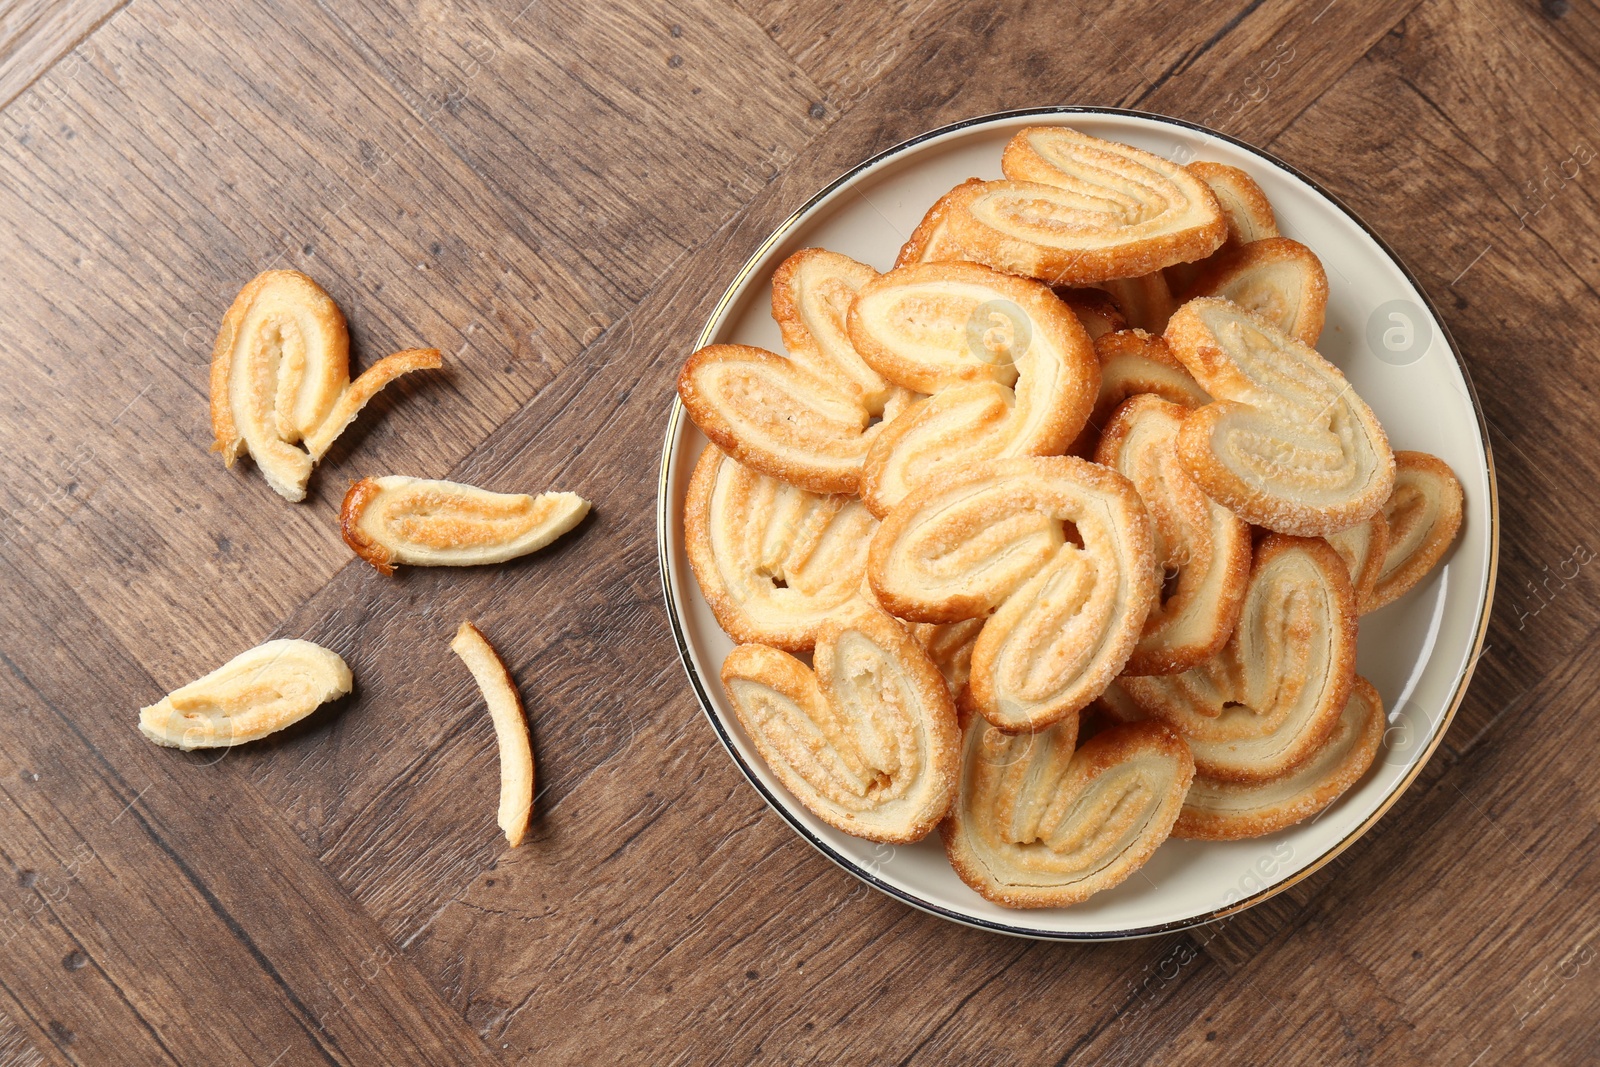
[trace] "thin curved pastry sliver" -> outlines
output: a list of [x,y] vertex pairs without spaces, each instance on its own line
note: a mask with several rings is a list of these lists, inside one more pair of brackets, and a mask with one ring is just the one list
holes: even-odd
[[294,270],[264,271],[245,286],[228,309],[213,349],[210,377],[210,411],[216,450],[229,467],[243,454],[249,453],[272,488],[291,502],[303,500],[312,467],[370,397],[400,373],[442,365],[438,351],[429,349],[409,350],[378,362],[354,383],[349,380],[349,341],[345,319],[334,302],[312,279]]
[[[1385,563],[1390,535],[1388,523],[1380,510],[1363,523],[1328,535],[1326,539],[1344,560],[1351,577],[1359,613],[1365,614],[1373,609],[1373,598],[1379,576]],[[1399,457],[1397,453],[1397,478]]]
[[576,526],[589,511],[589,503],[574,493],[503,494],[460,483],[400,476],[361,479],[350,487],[340,511],[341,535],[352,550],[384,574],[392,574],[397,565],[436,566],[465,566],[503,562],[539,550]]
[[1157,556],[1166,584],[1147,617],[1142,636],[1124,671],[1130,675],[1175,674],[1196,666],[1219,652],[1230,636],[1242,610],[1252,558],[1250,527],[1227,509],[1207,498],[1179,461],[1174,446],[1187,409],[1150,394],[1132,396],[1117,410],[1100,441],[1095,460],[1130,478],[1149,511]]
[[139,731],[156,744],[183,749],[226,747],[255,740],[298,722],[324,703],[350,693],[353,682],[349,668],[336,653],[308,641],[279,638],[242,653],[205,676],[178,689],[140,712]]
[[727,656],[720,676],[742,727],[768,767],[791,794],[824,822],[846,833],[878,842],[909,843],[925,837],[947,813],[954,796],[959,770],[959,735],[954,708],[943,677],[903,627],[882,612],[866,611],[845,620],[829,620],[819,630],[812,669],[781,650],[762,645],[741,644]]
[[812,493],[748,469],[710,445],[697,462],[685,500],[684,544],[694,575],[720,626],[737,641],[770,645],[792,652],[810,652],[822,624],[831,617],[845,617],[869,605],[862,595],[868,549],[877,522],[859,499]]
[[500,790],[497,821],[511,847],[516,848],[523,840],[530,820],[535,786],[535,769],[529,732],[521,700],[513,681],[501,658],[479,629],[471,621],[463,621],[449,646],[468,668],[485,700],[494,726],[500,765]]
[[438,349],[408,349],[383,358],[366,370],[343,391],[322,423],[304,437],[304,443],[313,460],[320,460],[336,439],[354,420],[362,409],[375,395],[396,378],[411,371],[442,368],[442,358]]
[[962,463],[999,457],[1059,454],[1082,428],[1099,387],[1099,370],[1091,342],[1077,317],[1047,286],[968,263],[931,263],[896,269],[863,286],[849,312],[850,339],[864,360],[888,380],[925,395],[882,426],[863,463],[860,493],[873,513],[882,516],[911,489]]
[[1216,197],[1226,223],[1228,245],[1237,246],[1280,236],[1272,206],[1260,186],[1245,171],[1229,165],[1207,161],[1196,161],[1187,165],[1188,172],[1203,181]]
[[1241,616],[1227,644],[1215,657],[1182,674],[1139,677],[1124,675],[1116,683],[1145,714],[1166,721],[1188,741],[1199,772],[1212,778],[1238,782],[1262,782],[1281,776],[1309,760],[1334,730],[1355,680],[1357,620],[1354,594],[1343,559],[1323,540],[1269,535],[1257,546]]
[[1214,195],[1204,183],[1170,161],[1127,145],[1101,140],[1064,127],[1032,127],[1017,132],[1001,157],[1006,180],[964,185],[950,192],[944,202],[943,239],[960,250],[961,258],[1056,285],[1078,285],[1149,274],[1171,264],[1199,259],[1220,247],[1227,231]]
[[945,623],[988,616],[973,648],[966,700],[999,729],[1039,730],[1083,709],[1121,670],[1135,646],[1159,585],[1147,514],[1131,482],[1110,469],[1071,457],[997,459],[956,469],[913,492],[884,519],[872,541],[867,576],[880,603],[895,615],[914,621]]
[[1194,774],[1194,764],[1183,741],[1160,722],[1110,726],[1074,750],[1077,722],[1072,718],[1039,733],[1005,734],[975,716],[965,726],[960,790],[951,814],[940,828],[948,859],[962,880],[986,899],[1011,909],[1070,906],[1121,883],[1148,860],[1172,829]]
[[1221,298],[1203,297],[1185,303],[1171,319],[1165,335],[1166,345],[1214,400],[1187,416],[1177,442],[1179,456],[1206,493],[1250,523],[1285,534],[1320,536],[1363,522],[1382,506],[1394,482],[1394,460],[1386,435],[1370,407],[1356,394],[1341,372],[1313,350],[1261,317]]
[[1177,838],[1208,840],[1231,840],[1258,837],[1292,826],[1326,809],[1366,773],[1382,743],[1387,725],[1381,698],[1370,682],[1358,676],[1337,725],[1324,744],[1303,763],[1281,777],[1258,783],[1244,784],[1196,775],[1171,836]]
[[1207,261],[1206,267],[1186,293],[1185,300],[1203,296],[1222,297],[1261,316],[1308,346],[1315,346],[1324,326],[1328,289],[1327,277],[1318,257],[1304,245],[1287,238],[1273,236],[1221,252]]
[[1382,509],[1390,534],[1383,561],[1366,610],[1377,610],[1404,595],[1437,566],[1455,539],[1463,519],[1464,497],[1460,482],[1446,463],[1437,457],[1422,452],[1404,451],[1396,453],[1396,479],[1394,488]]

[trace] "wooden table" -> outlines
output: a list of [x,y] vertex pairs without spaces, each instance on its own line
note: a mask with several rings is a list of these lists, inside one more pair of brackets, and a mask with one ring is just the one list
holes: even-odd
[[[946,0],[687,0],[624,5],[478,0],[210,3],[188,0],[0,0],[0,424],[5,522],[0,571],[0,1065],[621,1062],[1580,1064],[1600,1057],[1600,788],[1595,773],[1599,537],[1600,17],[1589,1],[1355,0],[978,5]],[[1270,149],[1332,189],[1395,245],[1440,305],[1468,360],[1490,423],[1504,514],[1499,589],[1487,654],[1443,749],[1392,813],[1326,871],[1228,923],[1165,938],[1087,947],[1005,940],[935,920],[867,889],[800,841],[739,776],[695,704],[670,643],[654,560],[655,469],[675,373],[717,295],[764,234],[813,191],[860,159],[933,126],[998,109],[1055,103],[1126,105],[1200,121]],[[393,385],[335,448],[300,506],[278,499],[248,463],[228,472],[210,451],[206,365],[220,315],[244,281],[271,265],[307,270],[351,319],[358,367],[402,346],[438,346],[450,369]],[[509,489],[578,488],[597,514],[559,546],[509,567],[376,575],[339,542],[335,510],[352,478],[395,471]],[[134,730],[138,707],[270,636],[305,636],[340,651],[357,674],[357,694],[282,737],[219,755],[156,749]],[[533,717],[542,785],[529,844],[508,852],[492,824],[496,758],[490,721],[446,643],[461,617],[475,617],[511,663]]]

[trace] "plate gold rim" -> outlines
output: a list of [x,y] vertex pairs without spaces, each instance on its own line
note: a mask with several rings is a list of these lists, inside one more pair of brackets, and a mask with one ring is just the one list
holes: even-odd
[[966,926],[1012,936],[1051,941],[1094,942],[1156,936],[1191,929],[1238,914],[1291,888],[1323,869],[1369,831],[1411,787],[1436,752],[1462,704],[1483,651],[1497,583],[1500,542],[1500,518],[1496,472],[1488,425],[1465,359],[1432,298],[1394,249],[1331,191],[1273,153],[1197,123],[1135,109],[1079,106],[1054,106],[1001,111],[948,124],[899,143],[848,169],[792,212],[753,251],[726,288],[696,340],[696,349],[712,342],[711,334],[767,253],[787,236],[813,208],[864,172],[933,139],[975,127],[1034,116],[1101,115],[1139,118],[1215,137],[1278,166],[1323,196],[1378,245],[1422,298],[1461,372],[1477,422],[1489,492],[1489,558],[1477,629],[1469,657],[1444,714],[1424,750],[1393,789],[1361,824],[1293,875],[1233,903],[1190,918],[1126,930],[1086,932],[1056,931],[1010,925],[952,911],[883,881],[817,837],[770,792],[738,752],[721,721],[691,657],[674,590],[668,546],[670,506],[668,495],[674,446],[685,412],[677,396],[672,400],[662,452],[657,493],[657,540],[659,573],[673,640],[694,694],[722,746],[759,795],[806,841],[845,871],[874,888],[921,911]]

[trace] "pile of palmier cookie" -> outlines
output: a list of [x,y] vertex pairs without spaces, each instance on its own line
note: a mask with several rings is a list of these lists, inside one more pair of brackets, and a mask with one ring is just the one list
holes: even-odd
[[1386,715],[1377,691],[1355,672],[1358,617],[1402,595],[1442,559],[1462,523],[1462,489],[1447,465],[1426,453],[1395,452],[1370,408],[1316,349],[1328,285],[1313,251],[1278,234],[1270,203],[1244,171],[1211,162],[1179,165],[1140,150],[1049,125],[1020,130],[1002,154],[1003,181],[968,180],[935,203],[887,273],[815,247],[791,255],[772,277],[772,309],[786,352],[717,344],[691,354],[677,384],[686,412],[710,440],[686,491],[684,539],[695,576],[720,625],[739,643],[722,664],[721,681],[751,743],[792,796],[832,827],[876,842],[913,843],[938,827],[954,871],[985,899],[1010,907],[1068,906],[1125,880],[1169,836],[1218,840],[1265,835],[1318,814],[1365,774],[1382,742]]

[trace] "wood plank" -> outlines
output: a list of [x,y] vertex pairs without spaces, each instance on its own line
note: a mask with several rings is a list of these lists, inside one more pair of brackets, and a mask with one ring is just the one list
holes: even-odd
[[0,108],[4,108],[47,70],[60,63],[62,77],[71,78],[84,60],[74,50],[87,37],[124,8],[127,0],[0,0]]
[[477,0],[442,5],[424,0],[367,0],[338,9],[347,34],[465,161],[504,197],[511,213],[538,218],[608,281],[611,300],[626,306],[678,264],[681,256],[776,175],[827,123],[810,113],[822,93],[746,16],[719,0],[677,0],[659,9],[620,5],[498,4]]
[[135,728],[138,704],[160,696],[159,687],[74,603],[73,593],[43,574],[0,566],[0,610],[11,621],[0,652],[0,689],[11,712],[0,748],[0,800],[8,814],[0,822],[6,967],[3,983],[16,1005],[23,988],[34,1042],[73,1062],[384,1063],[397,1054],[407,1062],[451,1064],[488,1060],[486,1048],[436,996],[428,982],[314,861],[223,752],[183,754],[145,742]]

